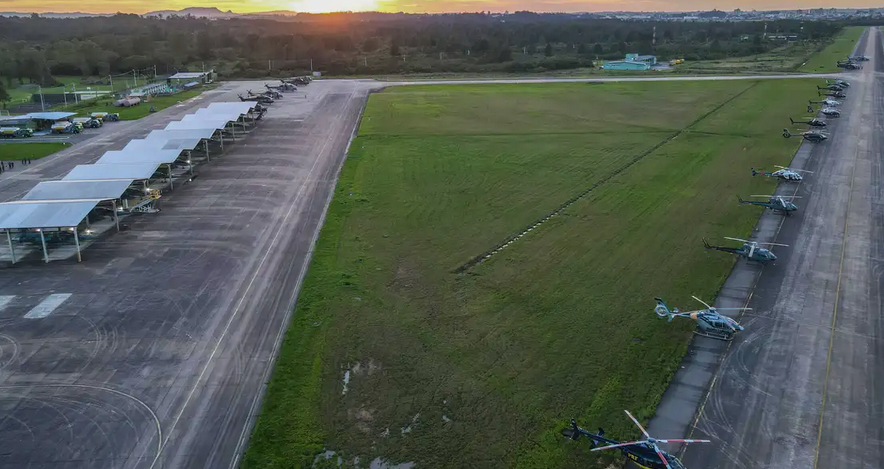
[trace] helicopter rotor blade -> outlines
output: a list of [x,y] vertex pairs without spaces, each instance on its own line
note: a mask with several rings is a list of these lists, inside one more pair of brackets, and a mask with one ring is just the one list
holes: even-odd
[[725,237],[725,239],[742,242],[747,243],[751,242],[750,241],[743,239],[729,237]]
[[692,296],[692,298],[704,305],[708,309],[712,309],[712,306],[711,306],[702,300],[695,296]]
[[621,447],[638,445],[644,443],[641,441],[635,441],[631,442],[620,443],[601,447],[592,448],[591,451],[598,451],[616,448]]
[[670,439],[668,440],[654,440],[655,442],[660,443],[686,443],[684,444],[693,443],[709,443],[712,441],[708,440],[683,439]]
[[750,251],[748,255],[748,258],[751,259],[757,246],[758,246],[758,243],[754,242],[750,243]]
[[646,430],[644,428],[637,420],[628,410],[624,410],[624,411],[627,415],[641,431],[645,438],[650,438],[650,436]]
[[775,246],[788,247],[789,245],[782,244],[776,243],[756,243],[759,244],[770,246]]
[[662,452],[657,446],[658,445],[654,444],[652,445],[656,453],[663,463],[665,465],[666,469],[672,469],[668,461]]
[[714,308],[718,311],[723,311],[738,310],[743,311],[752,310],[752,308]]

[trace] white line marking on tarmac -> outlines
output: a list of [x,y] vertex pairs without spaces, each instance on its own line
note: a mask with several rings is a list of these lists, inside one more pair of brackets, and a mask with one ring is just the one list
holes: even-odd
[[15,295],[0,295],[0,311],[1,311],[6,308],[6,307],[15,297]]
[[48,316],[65,301],[73,295],[69,293],[63,293],[59,294],[52,294],[48,296],[40,303],[28,312],[24,317],[28,319],[40,319]]

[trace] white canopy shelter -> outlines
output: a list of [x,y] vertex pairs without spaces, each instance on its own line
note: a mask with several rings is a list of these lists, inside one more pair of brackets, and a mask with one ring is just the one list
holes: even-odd
[[182,153],[178,150],[163,150],[147,147],[140,147],[129,150],[115,151],[109,151],[96,161],[96,164],[114,164],[149,163],[171,164],[175,162]]
[[84,181],[80,180],[54,181],[41,182],[21,198],[24,200],[31,201],[50,200],[54,201],[63,200],[91,199],[100,200],[111,200],[120,198],[135,180],[115,179],[117,180],[100,180]]
[[66,181],[79,180],[91,181],[100,180],[116,180],[120,179],[129,180],[145,180],[150,179],[159,168],[160,163],[151,162],[149,163],[123,164],[103,164],[79,165],[74,168],[62,179]]
[[212,109],[210,110],[225,108],[238,110],[242,114],[246,114],[251,111],[255,110],[257,107],[257,103],[251,102],[220,102],[211,104],[205,109]]
[[7,240],[11,252],[13,263],[15,263],[15,252],[10,231],[16,229],[38,229],[43,250],[44,262],[49,262],[48,253],[43,228],[72,228],[77,251],[77,257],[80,262],[81,257],[78,232],[76,228],[98,204],[100,200],[69,200],[71,201],[37,202],[13,202],[0,204],[0,229],[6,230]]

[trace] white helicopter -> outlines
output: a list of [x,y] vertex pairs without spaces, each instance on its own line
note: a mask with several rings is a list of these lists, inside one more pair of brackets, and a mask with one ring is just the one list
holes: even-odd
[[791,168],[775,165],[778,170],[772,172],[768,172],[752,168],[752,172],[753,176],[762,175],[788,181],[800,181],[804,179],[802,173],[813,174],[812,171],[792,169]]

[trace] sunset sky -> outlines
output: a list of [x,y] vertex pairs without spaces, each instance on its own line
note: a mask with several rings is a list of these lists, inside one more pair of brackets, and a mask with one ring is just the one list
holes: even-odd
[[312,12],[347,11],[430,12],[491,11],[495,12],[525,10],[544,12],[568,12],[621,10],[636,11],[682,11],[718,9],[729,10],[736,8],[765,10],[831,7],[848,8],[865,8],[881,6],[878,0],[852,0],[846,5],[834,5],[831,0],[637,0],[626,2],[613,0],[392,0],[164,0],[157,0],[148,3],[140,0],[91,0],[87,2],[71,2],[67,0],[0,0],[0,11],[45,12],[62,12],[79,11],[99,13],[127,12],[136,13],[168,9],[176,10],[191,6],[212,7],[241,13],[248,12],[276,10],[288,10]]

